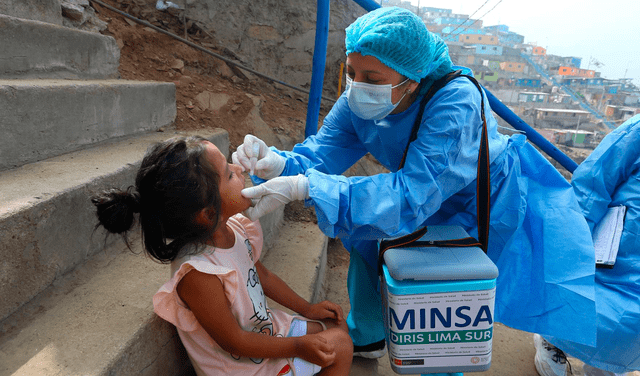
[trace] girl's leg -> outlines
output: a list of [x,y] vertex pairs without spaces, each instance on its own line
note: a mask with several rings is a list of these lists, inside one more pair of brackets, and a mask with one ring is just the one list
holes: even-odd
[[[334,362],[331,366],[323,368],[317,375],[324,376],[348,376],[350,371],[353,357],[353,344],[347,330],[336,327],[319,332],[319,334],[328,340],[327,341],[335,346],[336,357]],[[311,323],[321,327],[320,323]]]
[[325,330],[320,322],[307,322],[307,334],[311,334],[318,333],[327,339],[328,343],[333,343],[336,349],[336,360],[331,366],[323,368],[317,375],[348,375],[350,370],[353,357],[353,345],[350,337],[348,334],[348,328],[345,321],[337,324],[332,320],[326,320],[322,322],[329,328]]

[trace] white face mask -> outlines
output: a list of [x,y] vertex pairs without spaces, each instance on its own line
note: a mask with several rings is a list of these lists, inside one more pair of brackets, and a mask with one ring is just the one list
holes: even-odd
[[348,75],[346,78],[346,93],[351,111],[357,116],[366,120],[381,120],[391,113],[395,109],[406,94],[406,92],[396,104],[392,104],[392,89],[402,85],[408,81],[408,78],[400,84],[393,86],[391,84],[379,85],[371,84],[360,82],[354,82]]

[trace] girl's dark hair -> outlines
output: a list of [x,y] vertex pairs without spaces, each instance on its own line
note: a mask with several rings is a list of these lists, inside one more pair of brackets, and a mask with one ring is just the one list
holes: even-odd
[[[219,191],[219,176],[214,167],[207,161],[205,153],[207,140],[198,136],[178,137],[153,145],[147,152],[138,171],[134,187],[130,187],[126,190],[112,189],[104,191],[92,197],[92,201],[97,208],[98,226],[102,225],[108,232],[121,234],[127,243],[127,233],[134,224],[134,213],[139,213],[139,220],[146,252],[158,261],[165,263],[173,261],[184,246],[190,243],[198,243],[207,240],[218,225],[221,207],[221,199]],[[194,220],[196,216],[203,209],[213,209],[207,212],[215,218],[209,218],[213,226],[198,225]]]

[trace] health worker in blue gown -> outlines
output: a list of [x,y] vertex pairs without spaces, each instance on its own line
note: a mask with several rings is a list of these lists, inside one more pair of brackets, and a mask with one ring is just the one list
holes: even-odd
[[[595,277],[596,284],[597,332],[597,346],[588,346],[557,337],[552,332],[550,336],[545,336],[549,342],[574,357],[597,369],[619,374],[640,369],[640,115],[636,115],[607,135],[585,161],[580,164],[573,174],[572,183],[580,204],[591,230],[600,222],[610,207],[625,206],[626,212],[616,260],[612,268],[598,268]],[[606,374],[601,372],[592,372],[592,374]]]
[[[242,191],[255,205],[245,213],[254,219],[292,200],[305,200],[305,204],[315,208],[319,227],[330,238],[340,238],[350,255],[348,286],[351,309],[347,320],[357,355],[373,357],[384,355],[384,331],[377,271],[377,239],[405,235],[427,225],[460,225],[472,236],[477,237],[476,202],[476,180],[479,144],[482,127],[480,90],[467,78],[458,76],[437,92],[426,105],[417,137],[409,146],[404,168],[398,169],[423,97],[434,81],[459,68],[471,76],[470,69],[452,66],[447,46],[438,36],[428,31],[422,20],[409,11],[395,7],[383,7],[362,16],[346,29],[347,88],[324,119],[318,133],[288,151],[276,150],[250,134],[232,155],[234,162],[253,172],[255,186]],[[521,134],[510,137],[499,134],[486,97],[484,102],[489,135],[491,183],[491,214],[488,255],[499,268],[495,314],[495,319],[511,327],[538,333],[559,335],[580,343],[591,344],[595,342],[594,324],[575,316],[593,317],[595,312],[594,293],[594,253],[588,226],[580,210],[571,186],[547,160]],[[347,177],[340,175],[368,152],[391,172],[377,175]]]

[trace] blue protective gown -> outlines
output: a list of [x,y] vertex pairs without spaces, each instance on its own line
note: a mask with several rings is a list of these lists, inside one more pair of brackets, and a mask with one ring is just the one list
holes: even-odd
[[603,217],[608,207],[622,205],[626,206],[627,210],[616,262],[612,269],[596,269],[597,345],[594,347],[585,346],[548,336],[549,341],[569,354],[594,367],[618,373],[640,370],[640,115],[636,115],[606,136],[592,153],[573,173],[572,184],[591,230]]
[[[319,227],[329,237],[338,237],[352,254],[348,281],[351,309],[347,322],[355,345],[363,345],[384,339],[384,332],[376,267],[378,238],[406,235],[425,225],[461,225],[471,236],[477,236],[476,205],[476,182],[479,141],[482,125],[480,114],[480,92],[467,78],[459,77],[438,91],[426,106],[417,140],[410,145],[404,169],[397,170],[419,107],[420,97],[406,110],[377,121],[363,120],[351,114],[346,96],[341,96],[326,117],[318,134],[295,146],[292,151],[277,151],[288,159],[282,175],[305,174],[309,179],[309,204],[315,207]],[[509,137],[497,133],[497,124],[485,99],[486,116],[489,132],[491,168],[491,216],[488,255],[499,268],[495,319],[514,328],[544,334],[553,334],[589,345],[595,343],[595,330],[592,320],[576,319],[576,315],[587,318],[595,314],[594,291],[594,253],[588,226],[582,214],[570,185],[548,161],[521,134]],[[340,175],[368,152],[392,172],[371,176],[348,178]]]

